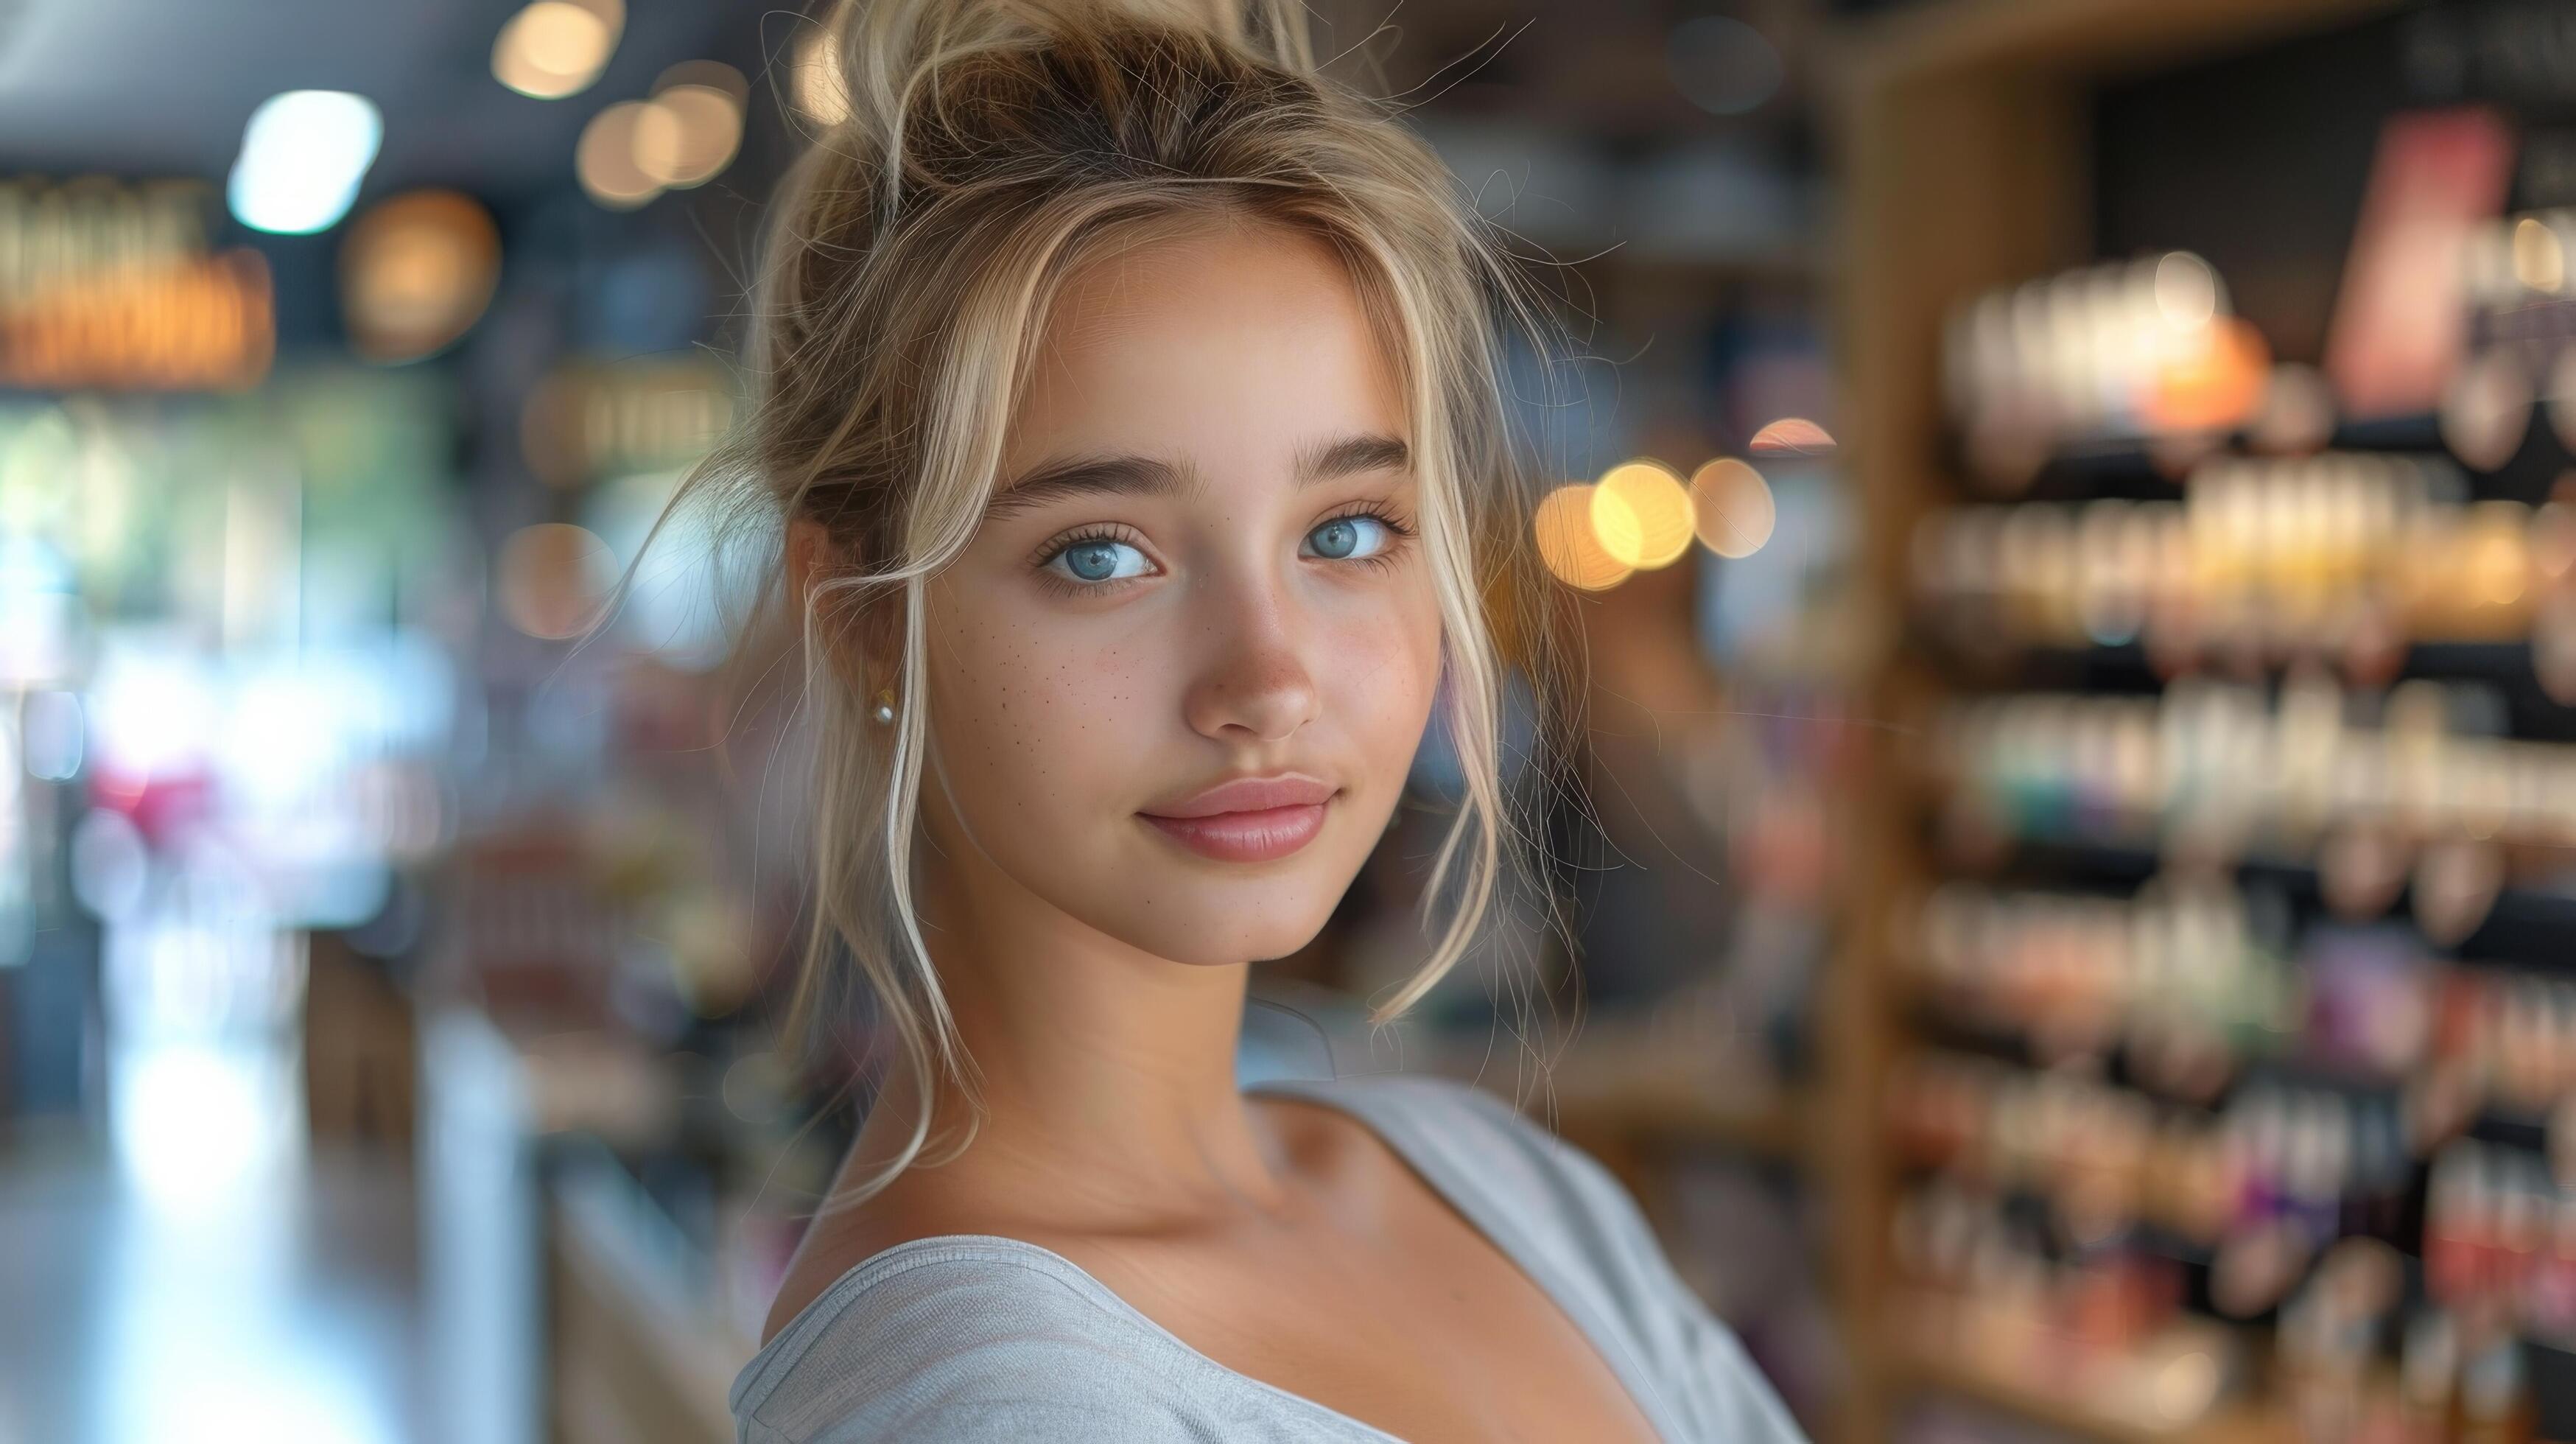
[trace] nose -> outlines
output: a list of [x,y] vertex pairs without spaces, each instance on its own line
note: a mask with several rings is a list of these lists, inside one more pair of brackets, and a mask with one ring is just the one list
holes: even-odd
[[1247,578],[1229,583],[1210,578],[1192,600],[1200,633],[1197,664],[1183,702],[1187,721],[1194,730],[1213,739],[1233,743],[1284,740],[1319,714],[1321,698],[1304,650],[1309,634],[1291,598],[1272,581]]

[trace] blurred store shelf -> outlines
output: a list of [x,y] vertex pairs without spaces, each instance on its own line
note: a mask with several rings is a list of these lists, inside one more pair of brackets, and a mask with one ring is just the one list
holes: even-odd
[[[2227,773],[2115,724],[2052,751],[2055,707],[2091,720],[2127,708],[2168,723],[2221,677],[2255,697],[2276,683],[2377,728],[2389,689],[2446,704],[2434,751],[2555,766],[2570,736],[2545,592],[2557,584],[2552,449],[2534,408],[2529,445],[2445,457],[2459,437],[2428,405],[2355,405],[2332,348],[2373,236],[2352,218],[2401,119],[2480,101],[2519,116],[2534,104],[2485,73],[2447,91],[2404,69],[2445,44],[2510,57],[2539,11],[2340,0],[1940,0],[1852,26],[1845,39],[1846,431],[1866,516],[1861,575],[1885,643],[1868,693],[1878,715],[1911,720],[1990,707],[2042,725],[1989,739],[1994,772],[1950,788],[1916,769],[1929,750],[1891,728],[1861,770],[1848,898],[1858,934],[1828,1027],[1830,1098],[1922,1104],[1911,1140],[1978,1140],[1941,1156],[1857,1146],[1831,1174],[1848,1227],[1838,1301],[1856,1340],[1852,1438],[1904,1437],[1908,1404],[1950,1395],[2076,1439],[2243,1441],[2503,1437],[2523,1380],[2418,1344],[2416,1326],[2489,1308],[2479,1285],[2411,1282],[2430,1230],[2408,1213],[2428,1158],[2378,1144],[2393,1086],[2449,1082],[2414,1055],[2352,1046],[2349,1023],[2407,1012],[2360,995],[2364,928],[2403,942],[2386,976],[2417,983],[2499,965],[2543,976],[2567,955],[2555,840],[2490,829],[2452,773],[2390,836],[2469,875],[2474,895],[2436,866],[2381,895],[2350,832],[2386,819],[2363,805],[2313,825],[2296,775],[2321,749],[2264,727],[2264,761]],[[2255,1191],[2316,1192],[2316,1226],[2278,1278],[2260,1272],[2268,1235],[2233,1196],[2194,1217],[2210,1234],[2179,1250],[2158,1223],[2185,1148],[2115,1169],[2120,1118],[2152,1118],[2161,1149],[2233,1114]],[[2180,411],[2241,393],[2122,372],[2163,351],[2096,342],[2138,316],[2190,331],[2207,382],[2241,366],[2273,400],[2335,388],[2313,426],[2295,406]],[[2496,1195],[2526,1206],[2537,1131],[2478,1123],[2527,1153],[2514,1163],[2449,1149],[2472,1235]],[[2377,532],[2325,522],[2345,476],[2416,469],[2428,504]],[[2174,878],[2253,903],[2261,925],[2188,929],[2124,952]],[[2003,899],[1964,934],[1916,927],[1913,901],[1945,887]],[[2306,1112],[2277,1133],[2374,1163],[2291,1174],[2268,1150],[2279,1099]],[[1980,1084],[1961,1110],[1924,1098],[1922,1057],[1947,1049]],[[2395,1351],[2433,1406],[2401,1427],[2381,1377]],[[2415,174],[2501,175],[2469,135]],[[2545,222],[2503,216],[2481,191],[2462,223],[2555,241]],[[2191,772],[2183,802],[2137,804],[2123,783]],[[2190,1081],[2196,1039],[2213,1089],[2187,1106],[2158,1094],[2159,1079]],[[2078,292],[2103,304],[2069,329],[1995,323],[2067,315]],[[2105,536],[2155,556],[2134,573],[2101,563]],[[2438,1416],[2471,1391],[2495,1433]],[[2383,752],[2344,769],[2372,781],[2405,770]],[[2492,1046],[2463,1041],[2470,1074],[2496,1066]],[[2329,110],[2295,100],[2324,84],[2352,102]],[[2345,337],[2406,362],[2396,335]],[[2197,310],[2168,280],[2210,279]],[[2439,261],[2388,278],[2411,295]],[[2515,1000],[2553,985],[2517,974]]]
[[1973,1400],[2078,1437],[2113,1444],[2300,1444],[2302,1438],[2289,1419],[2257,1408],[2224,1408],[2187,1423],[2157,1423],[2101,1407],[2094,1396],[2070,1390],[2043,1389],[2005,1372],[1926,1349],[1898,1359],[1895,1370],[1900,1386]]
[[[427,1100],[437,1160],[426,1198],[431,1291],[428,1321],[441,1377],[457,1387],[475,1378],[504,1380],[498,1396],[448,1401],[444,1422],[456,1438],[693,1444],[732,1437],[726,1392],[758,1346],[729,1312],[717,1263],[633,1176],[611,1145],[660,1132],[672,1080],[636,1049],[583,1033],[516,1039],[468,1009],[442,1013],[428,1030]],[[543,1383],[509,1361],[517,1350],[543,1354]]]
[[702,1267],[693,1271],[681,1262],[690,1252],[674,1224],[603,1149],[577,1148],[555,1168],[551,1183],[554,1299],[551,1335],[557,1391],[555,1422],[561,1444],[710,1444],[733,1436],[727,1396],[734,1378],[759,1345],[707,1306]]

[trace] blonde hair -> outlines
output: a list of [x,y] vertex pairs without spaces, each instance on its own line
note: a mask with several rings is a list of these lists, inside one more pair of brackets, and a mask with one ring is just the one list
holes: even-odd
[[[1089,258],[1149,230],[1226,217],[1295,228],[1327,243],[1342,260],[1395,367],[1413,431],[1422,527],[1443,626],[1442,718],[1466,785],[1424,897],[1426,916],[1446,908],[1426,963],[1370,1013],[1380,1026],[1409,1009],[1469,952],[1511,876],[1537,883],[1538,830],[1516,821],[1527,803],[1504,779],[1501,714],[1506,673],[1516,664],[1539,697],[1538,774],[1551,779],[1568,710],[1557,685],[1564,624],[1528,541],[1528,482],[1508,437],[1504,326],[1538,328],[1541,311],[1446,167],[1391,109],[1320,73],[1301,15],[1281,0],[879,0],[841,5],[830,24],[851,109],[799,159],[777,193],[755,289],[746,359],[753,401],[737,434],[690,477],[675,507],[702,493],[771,527],[806,518],[826,529],[833,563],[787,605],[800,616],[806,698],[817,744],[811,919],[786,1031],[803,1044],[864,984],[923,1107],[901,1153],[838,1202],[864,1200],[923,1155],[936,1070],[982,1107],[914,908],[915,844],[927,738],[923,584],[968,547],[995,482],[1005,427],[1058,287]],[[894,723],[878,726],[861,656],[893,658]]]

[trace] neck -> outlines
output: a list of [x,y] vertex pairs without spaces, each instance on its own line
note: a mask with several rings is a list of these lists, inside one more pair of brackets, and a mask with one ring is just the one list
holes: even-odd
[[[1049,1214],[1069,1224],[1134,1225],[1141,1210],[1167,1223],[1256,1208],[1275,1211],[1285,1198],[1284,1169],[1239,1089],[1235,1064],[1250,965],[1187,965],[1146,954],[1102,934],[1020,888],[988,866],[978,875],[944,866],[924,881],[923,930],[980,1088],[985,1113],[965,1154],[937,1169],[942,1183],[981,1198],[1046,1199]],[[919,1112],[908,1080],[892,1079],[861,1136],[862,1153],[883,1158]],[[933,1079],[932,1148],[963,1130],[973,1115],[952,1079]]]

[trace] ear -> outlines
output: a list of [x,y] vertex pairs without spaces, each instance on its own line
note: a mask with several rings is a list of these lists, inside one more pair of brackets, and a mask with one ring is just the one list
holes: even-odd
[[800,618],[805,611],[805,601],[832,552],[827,529],[820,522],[800,516],[787,522],[784,551],[789,595]]
[[819,616],[808,619],[807,602],[815,587],[847,574],[853,562],[833,540],[825,524],[801,516],[787,522],[784,551],[788,600],[800,627],[811,623],[825,628],[824,640],[835,669],[843,673],[852,686],[870,695],[877,684],[866,679],[890,674],[892,666],[882,600],[854,612],[846,596],[829,599]]
[[811,518],[798,517],[788,521],[784,540],[785,602],[797,630],[819,629],[818,636],[835,671],[850,674],[847,638],[849,620],[846,608],[827,598],[817,609],[813,591],[844,569],[827,527]]

